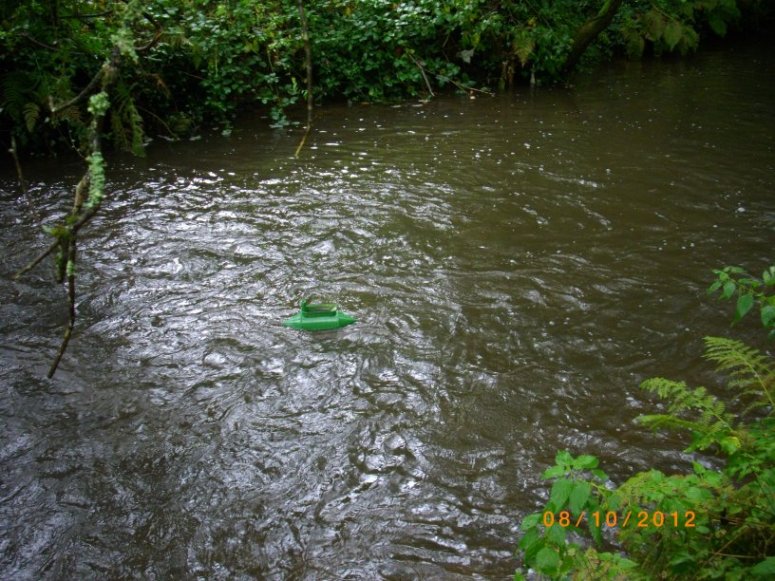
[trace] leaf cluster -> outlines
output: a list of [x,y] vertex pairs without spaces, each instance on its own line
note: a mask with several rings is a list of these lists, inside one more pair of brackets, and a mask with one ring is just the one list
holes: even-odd
[[716,275],[716,279],[708,289],[708,295],[718,293],[721,300],[730,300],[736,297],[736,305],[733,324],[739,323],[758,303],[761,323],[768,332],[769,339],[775,339],[775,264],[763,271],[761,278],[757,278],[738,266],[728,266],[722,269],[712,271]]

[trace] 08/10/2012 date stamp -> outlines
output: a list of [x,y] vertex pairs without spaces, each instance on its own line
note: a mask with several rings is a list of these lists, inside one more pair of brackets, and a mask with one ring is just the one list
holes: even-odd
[[654,528],[670,527],[677,528],[695,528],[695,522],[696,515],[694,511],[676,512],[648,511],[628,512],[620,514],[613,511],[596,511],[588,513],[584,511],[576,517],[568,511],[561,511],[557,513],[546,511],[543,515],[543,523],[545,527],[559,526],[564,528],[573,526],[578,529],[587,519],[597,528],[604,527],[613,528],[617,527]]

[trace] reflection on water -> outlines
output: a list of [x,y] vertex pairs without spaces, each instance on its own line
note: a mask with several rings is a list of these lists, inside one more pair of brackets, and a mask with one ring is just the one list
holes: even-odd
[[[83,242],[78,331],[54,381],[42,379],[59,340],[66,314],[62,289],[52,286],[44,268],[14,284],[8,279],[45,241],[27,201],[14,198],[12,173],[5,173],[1,234],[6,251],[0,293],[0,410],[4,427],[0,441],[0,576],[7,578],[494,578],[509,575],[521,517],[547,495],[539,475],[560,448],[597,454],[616,478],[649,464],[681,467],[680,442],[638,430],[632,420],[650,404],[636,386],[647,375],[700,376],[700,336],[728,332],[725,309],[702,298],[711,267],[744,261],[757,269],[771,260],[775,206],[773,198],[773,79],[761,73],[763,55],[728,52],[679,63],[613,69],[576,88],[475,100],[451,98],[399,106],[322,109],[301,160],[291,158],[298,136],[268,133],[248,119],[231,137],[152,147],[147,160],[117,159],[111,163],[113,197]],[[337,301],[360,322],[335,333],[305,334],[279,326],[305,295]],[[35,202],[44,216],[63,211],[80,167],[28,165]]]

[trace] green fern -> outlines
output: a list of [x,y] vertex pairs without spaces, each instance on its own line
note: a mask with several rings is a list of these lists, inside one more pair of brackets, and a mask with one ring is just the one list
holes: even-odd
[[36,103],[30,102],[23,105],[23,114],[25,122],[25,126],[30,133],[33,131],[39,117],[40,111],[40,107]]
[[123,82],[118,82],[115,87],[113,97],[115,106],[111,112],[110,119],[114,142],[117,147],[131,152],[139,157],[144,156],[144,146],[143,142],[145,134],[143,128],[142,119],[135,105],[131,89]]
[[739,341],[716,337],[705,337],[706,349],[705,358],[715,362],[718,370],[728,373],[730,379],[727,385],[741,390],[740,395],[753,398],[753,403],[746,409],[769,406],[775,409],[775,402],[773,397],[775,388],[775,368],[771,359],[756,349],[748,346]]
[[[704,450],[716,444],[729,453],[733,452],[739,444],[739,440],[732,426],[732,416],[727,413],[724,403],[701,387],[690,389],[685,382],[677,382],[662,378],[651,378],[641,383],[641,388],[656,394],[669,401],[667,414],[641,415],[637,421],[654,430],[665,428],[675,430],[686,429],[692,434],[692,443],[686,451]],[[689,414],[693,415],[692,419],[685,418]]]
[[34,77],[27,72],[19,71],[15,71],[5,75],[2,79],[2,97],[0,100],[0,107],[10,115],[17,124],[27,126],[26,118],[25,107],[29,105],[33,97],[33,91],[38,83]]
[[109,116],[113,142],[116,147],[123,150],[128,150],[130,146],[126,136],[120,114],[115,109],[111,111]]

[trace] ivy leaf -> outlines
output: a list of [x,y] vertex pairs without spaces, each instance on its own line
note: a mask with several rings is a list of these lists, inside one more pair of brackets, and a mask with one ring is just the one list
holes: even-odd
[[467,64],[469,64],[474,54],[474,50],[472,49],[468,49],[466,50],[461,50],[458,54],[459,57]]

